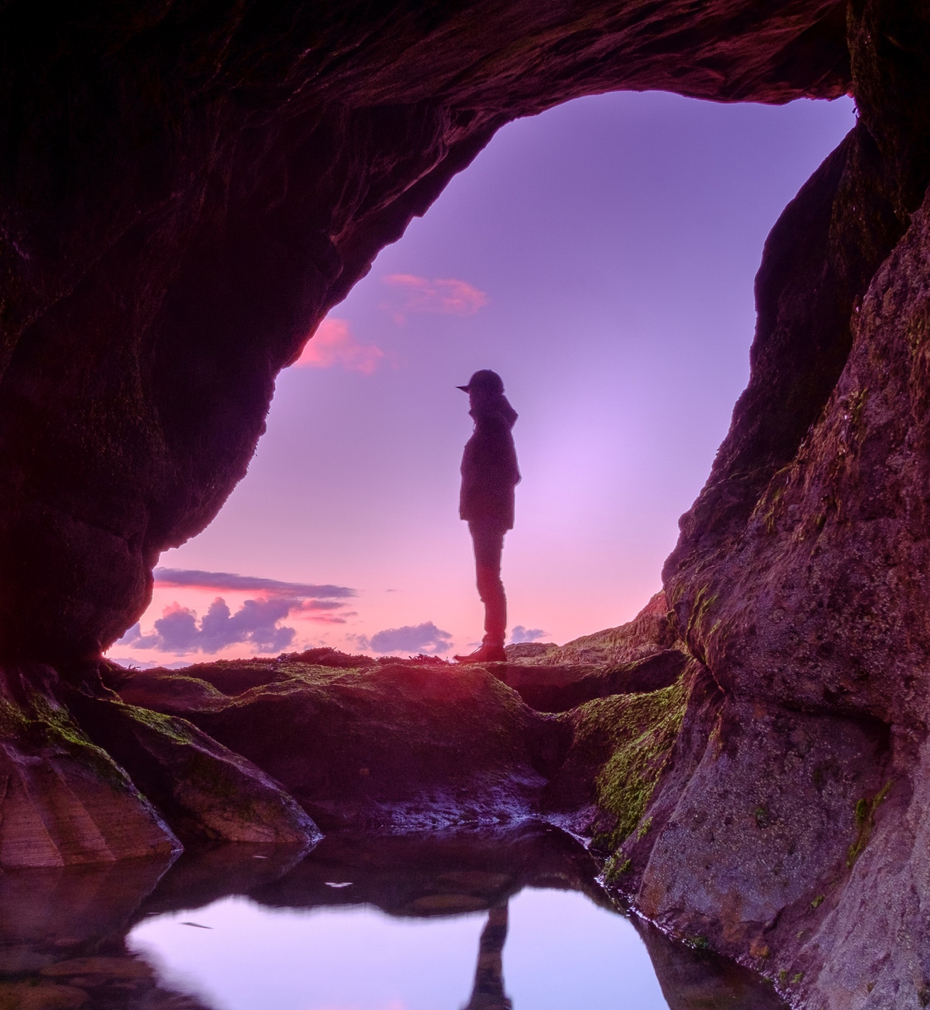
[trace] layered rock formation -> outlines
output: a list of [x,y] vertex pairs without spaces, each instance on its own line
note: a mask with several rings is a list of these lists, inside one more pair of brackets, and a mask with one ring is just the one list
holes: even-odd
[[[774,101],[855,93],[861,120],[793,201],[771,233],[757,281],[758,323],[750,380],[706,488],[683,522],[681,539],[664,572],[672,625],[654,613],[655,648],[633,654],[623,633],[541,661],[572,708],[561,716],[534,714],[489,672],[456,673],[445,688],[489,717],[472,769],[458,768],[428,731],[420,742],[434,781],[571,824],[606,852],[615,884],[663,928],[715,947],[771,975],[800,1007],[921,1007],[930,1000],[926,899],[927,677],[927,371],[930,142],[930,24],[922,6],[889,0],[667,3],[414,2],[398,5],[285,3],[84,5],[50,20],[36,5],[14,0],[0,10],[0,648],[3,755],[0,862],[6,866],[96,862],[178,849],[179,839],[266,837],[300,849],[318,836],[308,813],[351,821],[349,802],[369,803],[361,782],[315,785],[296,803],[307,776],[249,740],[240,718],[250,704],[303,720],[351,695],[354,726],[375,718],[376,669],[344,671],[344,683],[283,685],[273,676],[245,704],[234,689],[188,676],[183,702],[115,696],[97,657],[146,607],[154,559],[205,527],[243,473],[262,429],[276,372],[294,358],[323,315],[504,123],[582,94],[659,87],[711,100]],[[398,720],[429,726],[431,682],[398,667]],[[427,816],[427,775],[403,796],[377,793],[378,817],[398,803]],[[662,652],[666,680],[630,680],[631,666]],[[362,739],[342,743],[353,760],[370,745]],[[401,732],[379,759],[400,760]],[[248,811],[229,811],[228,796],[246,796]]]

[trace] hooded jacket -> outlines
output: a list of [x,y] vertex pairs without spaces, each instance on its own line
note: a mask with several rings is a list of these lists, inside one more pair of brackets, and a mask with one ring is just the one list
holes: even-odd
[[521,478],[518,468],[514,443],[511,431],[518,416],[502,393],[488,403],[469,411],[475,422],[474,433],[465,446],[461,467],[462,481],[460,497],[460,518],[469,521],[492,519],[499,521],[503,529],[512,529],[514,522],[514,488]]

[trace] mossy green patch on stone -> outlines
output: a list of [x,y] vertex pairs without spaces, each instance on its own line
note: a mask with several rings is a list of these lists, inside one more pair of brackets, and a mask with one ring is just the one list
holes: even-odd
[[705,622],[708,612],[718,599],[718,594],[710,594],[709,586],[701,586],[697,591],[688,619],[685,638],[689,641],[694,630]]
[[643,838],[649,831],[652,825],[652,816],[646,818],[639,826],[636,833],[637,839]]
[[604,882],[608,884],[616,883],[626,874],[632,869],[632,860],[629,858],[622,859],[623,852],[618,852],[606,860],[602,874]]
[[30,699],[30,706],[18,705],[9,699],[0,697],[0,736],[31,750],[65,754],[84,765],[112,788],[121,791],[127,790],[138,795],[135,788],[105,750],[94,743],[84,732],[67,710],[43,694],[36,692]]
[[616,819],[614,827],[595,838],[596,847],[613,851],[639,826],[640,838],[649,830],[652,821],[643,818],[656,786],[665,768],[682,724],[689,692],[681,679],[670,687],[648,693],[612,697],[590,701],[572,712],[575,733],[573,749],[578,759],[590,761],[592,767],[599,769],[594,780],[595,797],[598,806]]
[[847,866],[851,869],[869,840],[874,823],[875,812],[887,795],[894,781],[889,780],[870,801],[867,797],[861,797],[857,802],[854,809],[856,832],[856,838],[850,846],[847,855]]
[[184,720],[141,707],[120,703],[120,707],[129,717],[162,734],[179,744],[189,744],[193,742],[193,736]]

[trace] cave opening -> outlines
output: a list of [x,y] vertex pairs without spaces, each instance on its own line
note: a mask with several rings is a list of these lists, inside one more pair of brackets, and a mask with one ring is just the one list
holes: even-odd
[[[798,101],[782,106],[710,103],[659,92],[618,93],[582,98],[505,127],[398,242],[381,251],[370,272],[328,316],[296,365],[280,374],[265,433],[247,475],[207,531],[163,557],[152,604],[137,627],[109,653],[117,660],[144,667],[328,645],[350,652],[449,653],[469,647],[481,628],[466,532],[455,511],[459,454],[471,426],[456,386],[479,366],[499,369],[520,417],[515,433],[524,479],[518,491],[518,520],[504,551],[513,641],[563,641],[629,620],[659,587],[659,572],[677,537],[677,519],[697,497],[746,381],[754,321],[752,283],[766,235],[783,208],[854,123],[852,100]],[[262,590],[261,579],[335,586],[359,594],[286,602]],[[215,573],[236,573],[246,580],[231,584]]]

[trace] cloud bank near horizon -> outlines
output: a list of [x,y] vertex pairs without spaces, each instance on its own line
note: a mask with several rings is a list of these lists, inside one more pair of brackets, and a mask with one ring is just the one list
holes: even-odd
[[437,628],[432,621],[413,626],[407,626],[379,631],[369,638],[358,636],[355,640],[358,648],[383,654],[392,653],[420,653],[430,655],[437,655],[448,651],[452,646],[452,634]]
[[517,625],[512,629],[511,638],[511,644],[519,644],[535,642],[545,637],[547,633],[541,629],[528,629],[521,625]]
[[357,596],[355,589],[327,584],[321,585],[285,582],[266,578],[240,575],[233,573],[180,569],[171,569],[158,567],[153,572],[156,587],[179,587],[219,591],[255,591],[274,596],[282,596],[301,599],[315,598],[322,599],[337,599]]
[[202,618],[193,610],[174,601],[154,623],[153,631],[144,635],[138,622],[114,645],[179,654],[199,652],[214,654],[231,645],[244,644],[251,646],[256,654],[281,651],[293,643],[297,633],[295,628],[280,623],[293,614],[300,614],[305,619],[324,624],[346,624],[346,617],[342,613],[347,599],[356,595],[355,590],[343,586],[295,583],[230,573],[180,569],[157,568],[154,572],[155,586],[215,591],[248,591],[261,593],[261,598],[246,598],[234,613],[223,598],[217,595]]

